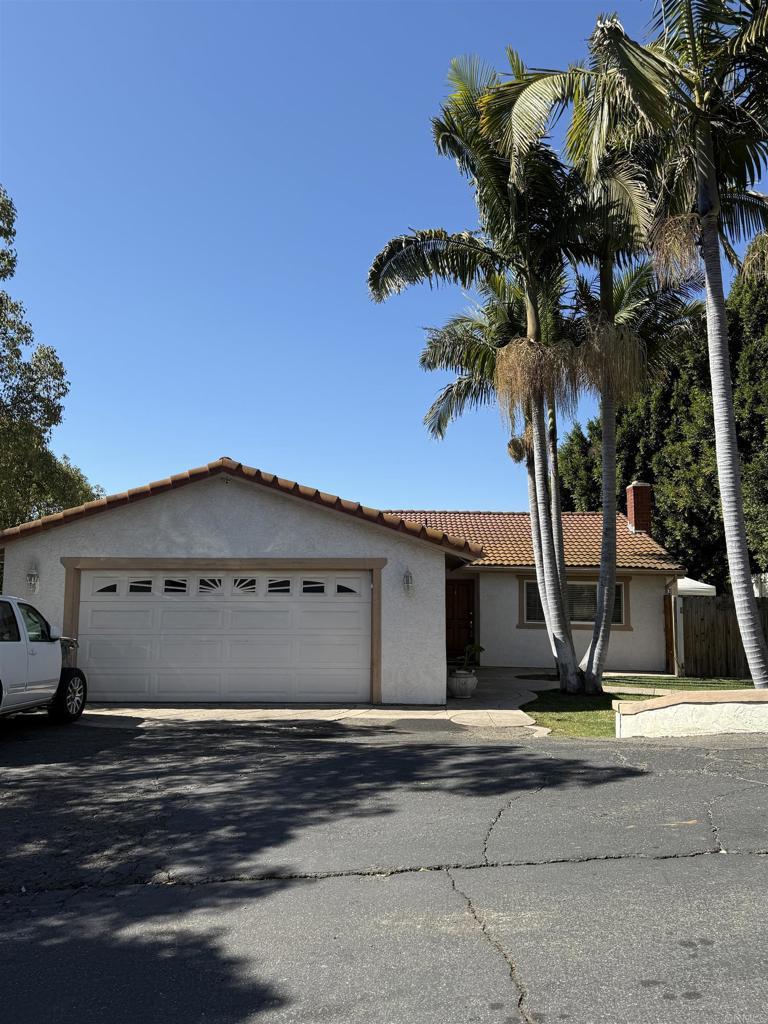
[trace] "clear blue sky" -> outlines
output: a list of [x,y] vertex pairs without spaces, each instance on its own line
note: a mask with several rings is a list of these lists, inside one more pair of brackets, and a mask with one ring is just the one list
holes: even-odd
[[[455,55],[475,52],[500,69],[510,43],[534,66],[558,66],[579,57],[602,4],[599,0],[476,2],[134,2],[6,2],[2,6],[1,176],[18,208],[19,271],[9,288],[26,305],[38,340],[56,346],[73,385],[53,444],[110,493],[226,456],[379,507],[526,508],[525,475],[506,457],[504,429],[495,411],[467,416],[440,444],[427,438],[421,418],[442,380],[417,368],[423,325],[436,324],[468,303],[459,291],[420,288],[377,307],[366,296],[366,270],[385,240],[411,227],[469,228],[476,223],[471,195],[452,163],[435,155],[429,122],[445,93],[448,62]],[[640,34],[650,15],[650,0],[613,0],[628,30]]]

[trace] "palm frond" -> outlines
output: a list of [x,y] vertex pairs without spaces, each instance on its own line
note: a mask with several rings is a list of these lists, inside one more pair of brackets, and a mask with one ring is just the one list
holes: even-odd
[[490,335],[488,319],[481,311],[473,316],[462,316],[454,317],[441,327],[426,327],[427,342],[420,356],[419,362],[422,369],[430,371],[441,370],[459,373],[468,372],[492,383],[498,346]]
[[669,99],[671,91],[680,103],[690,105],[690,100],[680,86],[680,70],[676,63],[662,50],[644,46],[629,38],[617,17],[599,20],[591,40],[593,50],[600,52],[603,60],[612,73],[611,84],[617,95],[632,103],[640,115],[650,124],[663,131],[673,127]]
[[460,374],[456,379],[448,383],[440,390],[424,417],[424,423],[429,433],[437,439],[444,439],[449,424],[469,410],[492,405],[496,399],[492,382],[486,380],[473,374]]
[[756,235],[768,230],[768,196],[751,190],[725,189],[721,196],[721,223],[728,237],[738,242],[751,239]]
[[524,73],[514,81],[504,83],[488,91],[479,101],[482,129],[506,155],[523,154],[544,136],[577,92],[585,72],[580,66],[573,66],[564,72],[541,70]]
[[504,264],[503,256],[475,235],[468,232],[450,233],[442,229],[427,229],[391,239],[375,258],[368,273],[368,288],[373,299],[380,302],[414,284],[427,282],[432,286],[448,283],[468,287],[484,276],[497,272]]

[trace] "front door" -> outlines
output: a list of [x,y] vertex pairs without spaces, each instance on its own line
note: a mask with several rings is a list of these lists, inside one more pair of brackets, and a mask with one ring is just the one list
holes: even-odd
[[448,579],[446,583],[446,622],[447,654],[449,658],[463,657],[466,645],[475,643],[475,581],[471,579]]

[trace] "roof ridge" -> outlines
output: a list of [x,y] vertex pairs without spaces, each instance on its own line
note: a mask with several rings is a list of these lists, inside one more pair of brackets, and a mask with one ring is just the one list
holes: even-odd
[[406,512],[414,512],[420,514],[463,515],[521,515],[528,516],[530,512],[522,510],[463,510],[441,509],[392,509],[384,510],[394,514],[402,514]]
[[407,519],[394,513],[380,510],[282,478],[236,461],[225,456],[214,461],[126,491],[107,496],[0,531],[0,540],[8,541],[105,511],[125,506],[187,484],[223,473],[285,493],[320,505],[442,546],[476,559],[484,555],[482,544],[459,537],[446,531]]

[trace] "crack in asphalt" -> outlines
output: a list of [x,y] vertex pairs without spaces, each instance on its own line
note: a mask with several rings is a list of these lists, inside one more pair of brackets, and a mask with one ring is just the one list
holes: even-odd
[[728,851],[723,844],[720,834],[719,826],[714,818],[713,808],[715,803],[732,795],[727,793],[712,798],[707,805],[706,810],[708,820],[713,836],[717,852],[721,854],[728,854]]
[[467,910],[479,928],[484,938],[503,960],[508,968],[511,981],[516,993],[516,1006],[521,1019],[526,1024],[535,1024],[535,1020],[528,1007],[528,991],[522,980],[516,963],[510,954],[503,946],[500,941],[493,936],[488,926],[474,905],[470,896],[459,887],[451,870],[446,868],[445,873],[449,880],[453,891],[465,901]]
[[492,820],[485,834],[483,845],[483,860],[486,867],[491,865],[488,854],[488,847],[493,831],[503,815],[507,811],[517,802],[524,797],[538,794],[546,787],[547,783],[542,783],[542,785],[530,790],[520,792],[507,801],[498,811]]
[[0,898],[27,897],[58,893],[99,892],[137,887],[163,887],[194,888],[199,886],[231,883],[313,881],[342,878],[385,878],[398,875],[446,872],[455,870],[478,871],[487,869],[541,867],[574,864],[586,864],[613,861],[656,861],[685,860],[721,854],[736,857],[768,856],[768,848],[730,852],[716,842],[710,849],[681,853],[657,854],[600,854],[539,860],[520,860],[437,864],[307,872],[260,872],[197,876],[175,876],[172,871],[162,869],[145,878],[133,879],[113,879],[103,884],[87,883],[17,889],[0,889]]

